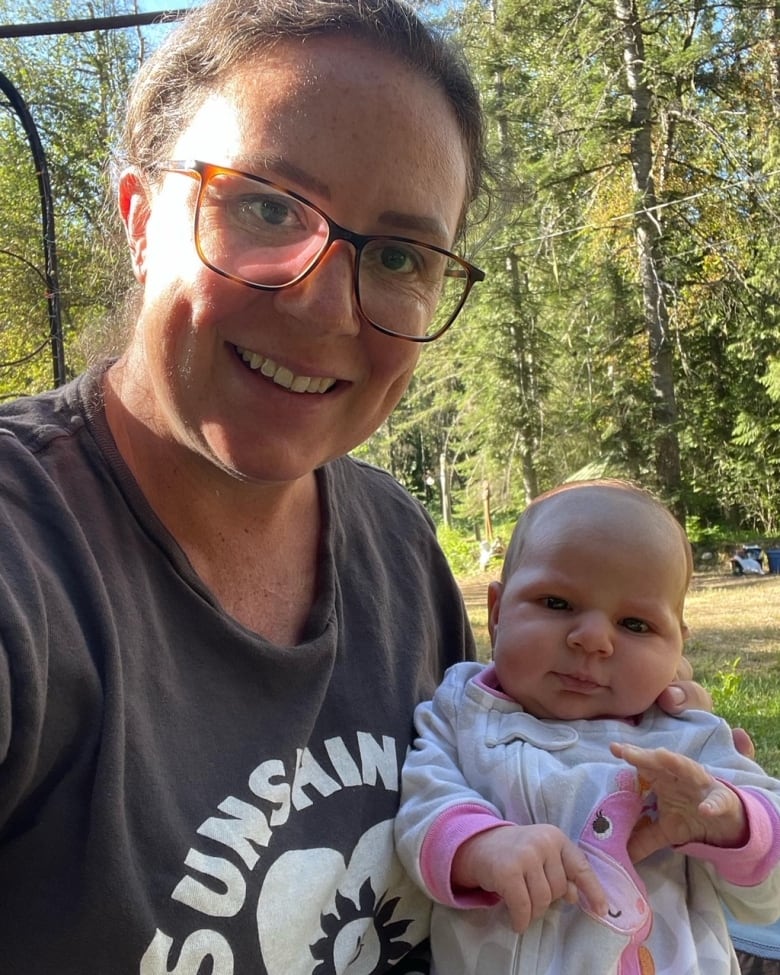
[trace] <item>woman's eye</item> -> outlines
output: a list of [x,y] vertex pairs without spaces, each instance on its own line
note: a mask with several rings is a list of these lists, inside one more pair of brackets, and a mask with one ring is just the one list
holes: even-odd
[[642,620],[634,618],[627,618],[622,621],[622,625],[627,629],[635,633],[642,633],[649,632],[650,628],[646,622]]
[[562,598],[553,596],[546,596],[542,602],[545,607],[552,610],[565,610],[569,608],[569,604],[568,601]]
[[383,269],[396,273],[409,273],[416,270],[419,264],[419,260],[415,260],[414,252],[402,248],[397,246],[385,245],[381,250],[379,257],[380,262]]
[[291,207],[286,201],[267,197],[245,197],[239,201],[238,208],[239,212],[249,218],[262,221],[267,224],[278,226],[297,222]]

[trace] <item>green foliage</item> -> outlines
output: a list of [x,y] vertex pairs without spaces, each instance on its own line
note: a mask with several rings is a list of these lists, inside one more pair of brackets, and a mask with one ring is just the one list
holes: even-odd
[[[641,481],[696,518],[701,538],[722,525],[742,524],[761,534],[777,531],[780,508],[780,444],[778,440],[780,372],[772,363],[780,356],[777,192],[780,187],[780,109],[772,87],[778,46],[770,16],[740,7],[665,2],[636,4],[649,102],[647,118],[656,224],[655,272],[669,319],[661,328],[666,360],[652,359],[646,332],[647,297],[636,245],[637,174],[630,121],[636,108],[626,85],[621,30],[610,4],[524,4],[516,0],[471,0],[449,13],[451,27],[475,67],[489,119],[489,137],[497,171],[490,219],[470,228],[466,246],[488,274],[450,334],[423,356],[404,416],[405,436],[413,437],[415,423],[432,456],[444,453],[456,486],[457,514],[476,517],[487,480],[497,512],[520,508],[533,494],[590,466]],[[658,459],[671,449],[665,468]]]
[[750,662],[742,658],[732,658],[695,645],[690,654],[696,677],[711,692],[715,712],[731,726],[745,728],[754,742],[758,761],[771,775],[780,776],[780,694],[778,690],[780,674],[776,641],[773,650],[755,654]]
[[[131,78],[137,64],[137,35],[128,30],[3,39],[2,70],[28,109],[44,151],[52,189],[59,292],[67,364],[72,374],[83,366],[77,338],[85,328],[111,314],[121,301],[129,280],[129,266],[110,195],[107,161]],[[53,381],[49,312],[46,297],[40,196],[31,146],[17,114],[6,104],[0,112],[0,398],[50,387]],[[32,23],[127,12],[111,0],[86,8],[68,0],[0,1],[2,21]]]
[[767,371],[761,381],[764,386],[771,401],[775,404],[780,404],[780,358],[770,358],[767,364]]
[[711,686],[711,691],[715,712],[722,714],[725,709],[733,708],[735,698],[739,694],[742,682],[742,678],[739,672],[740,657],[736,657],[727,667],[718,671]]
[[[717,548],[725,543],[733,542],[735,535],[735,529],[731,527],[718,524],[705,524],[703,518],[699,515],[688,515],[685,526],[687,536],[690,542],[701,547]],[[740,535],[737,530],[736,535]]]
[[[647,332],[647,274],[637,256],[637,214],[643,199],[637,179],[637,117],[625,70],[622,32],[611,4],[512,0],[466,0],[461,7],[433,8],[471,60],[484,100],[494,172],[491,199],[481,201],[463,242],[466,252],[488,272],[449,335],[422,350],[417,374],[394,415],[358,453],[387,468],[433,511],[441,512],[441,472],[451,487],[453,517],[479,525],[487,484],[494,514],[510,516],[542,490],[588,468],[641,481],[689,514],[696,539],[707,543],[723,526],[738,525],[759,537],[780,533],[780,238],[777,202],[780,189],[780,112],[774,80],[780,42],[770,13],[738,5],[643,0],[635,5],[643,40],[652,185],[658,229],[652,258],[669,321],[664,325],[665,375],[651,352]],[[31,108],[48,157],[53,185],[67,359],[72,372],[82,367],[81,337],[93,323],[113,320],[129,280],[129,266],[112,207],[106,165],[128,83],[148,42],[142,33],[130,30],[2,41],[3,66]],[[0,111],[0,397],[51,385],[49,324],[41,274],[40,205],[28,147],[18,122],[7,107]],[[0,14],[7,23],[124,12],[124,0],[106,0],[84,9],[74,0],[0,0]],[[670,444],[679,450],[679,486],[659,466],[659,456]]]
[[[467,577],[480,572],[480,545],[478,534],[484,537],[483,525],[477,520],[470,522],[465,520],[450,526],[438,523],[437,536],[454,574],[459,577]],[[500,545],[498,552],[489,562],[487,571],[497,577],[501,570],[503,550],[508,543],[515,525],[516,517],[497,519],[493,524],[493,540]]]
[[479,544],[472,533],[470,537],[462,531],[440,524],[437,529],[437,537],[446,555],[452,571],[459,576],[465,576],[473,574],[479,570]]

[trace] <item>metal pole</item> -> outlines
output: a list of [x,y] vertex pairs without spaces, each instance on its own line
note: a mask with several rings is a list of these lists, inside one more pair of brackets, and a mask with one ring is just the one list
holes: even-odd
[[0,38],[12,38],[70,33],[90,32],[96,30],[119,29],[128,27],[167,23],[182,18],[191,8],[187,7],[162,11],[58,21],[26,24],[10,24],[0,25]]
[[66,380],[66,374],[56,251],[53,201],[46,159],[34,121],[20,93],[4,74],[0,71],[0,86],[21,121],[29,142],[35,164],[42,209],[42,222],[45,269],[44,273],[49,323],[49,333],[55,386],[62,386]]

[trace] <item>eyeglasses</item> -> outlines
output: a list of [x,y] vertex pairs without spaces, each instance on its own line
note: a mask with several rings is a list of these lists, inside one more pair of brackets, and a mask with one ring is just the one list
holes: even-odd
[[297,284],[317,267],[335,240],[347,240],[355,249],[354,292],[361,315],[380,332],[416,342],[430,342],[445,332],[460,312],[473,285],[486,277],[482,270],[444,249],[401,236],[364,235],[343,228],[307,199],[264,178],[196,160],[160,163],[161,170],[182,173],[200,181],[194,217],[194,240],[200,259],[208,268],[227,278],[256,289],[274,291]]

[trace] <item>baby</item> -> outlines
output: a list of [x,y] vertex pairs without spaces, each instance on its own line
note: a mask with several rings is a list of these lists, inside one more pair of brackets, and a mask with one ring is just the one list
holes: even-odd
[[693,564],[685,532],[662,504],[644,491],[618,480],[568,483],[536,499],[520,518],[507,551],[501,581],[490,584],[487,601],[494,662],[487,666],[467,662],[450,668],[433,700],[419,705],[415,714],[418,737],[406,763],[396,837],[401,859],[433,902],[432,945],[435,971],[442,975],[524,973],[604,975],[736,975],[739,970],[721,907],[721,898],[739,919],[768,924],[780,914],[780,783],[735,750],[729,727],[703,710],[670,717],[653,704],[675,676],[688,632],[682,613]]

